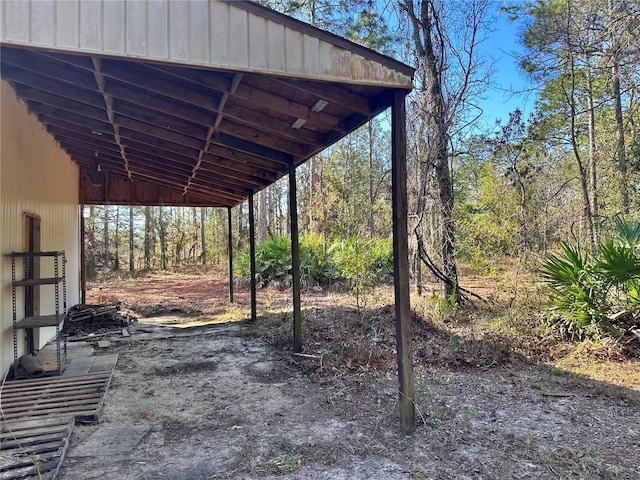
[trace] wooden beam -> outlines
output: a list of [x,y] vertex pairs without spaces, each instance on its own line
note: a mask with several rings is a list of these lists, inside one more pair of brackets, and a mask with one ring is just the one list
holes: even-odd
[[216,162],[218,158],[226,159],[238,166],[241,165],[252,169],[255,167],[263,169],[273,173],[281,173],[289,168],[286,163],[271,161],[259,156],[224,147],[225,146],[210,144],[208,151],[210,157],[205,156],[205,159],[211,162]]
[[406,112],[405,101],[406,91],[396,91],[392,108],[392,202],[393,232],[394,276],[397,357],[399,382],[399,399],[401,428],[406,433],[411,433],[415,431],[415,394],[413,366],[411,316],[409,289],[408,236],[407,218],[406,153]]
[[293,328],[294,352],[298,353],[302,352],[301,304],[300,293],[300,269],[299,238],[297,209],[297,191],[295,166],[291,165],[289,169],[289,208],[291,227],[291,244],[292,266],[293,298]]
[[56,139],[69,145],[72,145],[91,150],[95,152],[106,152],[112,155],[120,156],[120,153],[116,144],[112,142],[104,141],[98,136],[91,137],[67,130],[56,126],[46,125],[47,131],[53,135]]
[[114,97],[132,104],[157,112],[168,114],[206,127],[214,122],[216,117],[213,113],[199,109],[160,95],[147,93],[133,88],[124,83],[119,82],[115,79],[105,78],[105,91]]
[[171,75],[178,78],[199,84],[210,88],[220,93],[229,92],[233,81],[233,73],[190,68],[166,65],[149,65],[149,68],[157,70],[166,75]]
[[220,132],[212,139],[212,143],[233,149],[239,150],[243,152],[262,157],[271,161],[288,165],[293,162],[293,156],[284,152],[259,145],[225,133]]
[[[221,156],[205,154],[200,168],[206,170],[217,172],[221,167],[228,171],[230,175],[234,172],[237,179],[245,179],[249,176],[258,179],[268,180],[270,184],[275,181],[279,176],[280,172],[272,167],[265,167],[261,164],[257,165],[248,165],[244,162],[235,161]],[[208,149],[211,151],[211,147]]]
[[27,49],[21,49],[5,48],[3,45],[1,58],[2,64],[9,64],[22,67],[42,76],[46,76],[53,79],[60,79],[71,85],[80,87],[91,90],[96,88],[95,79],[90,71],[82,70],[68,64],[59,61],[51,57],[32,52]]
[[[281,96],[244,83],[236,90],[236,96],[253,103],[264,106],[295,119],[302,119],[311,124],[315,124],[332,130],[343,131],[341,120],[337,117],[321,112],[313,112],[311,109],[314,105],[304,105],[290,100],[285,96]],[[246,75],[247,81],[255,76]],[[253,81],[259,85],[259,78]]]
[[266,132],[263,132],[256,127],[244,125],[225,118],[219,126],[219,130],[235,137],[239,137],[260,147],[267,147],[271,149],[293,155],[299,157],[305,157],[309,151],[313,149],[313,146],[303,144],[285,139],[285,138],[275,136]]
[[100,108],[104,108],[104,101],[101,95],[97,94],[94,90],[89,90],[58,80],[51,79],[41,73],[43,72],[34,73],[17,66],[7,65],[2,67],[2,77],[15,83],[60,96],[73,99],[82,103]]
[[231,207],[227,207],[228,239],[228,264],[229,286],[229,303],[233,303],[234,299],[234,293],[233,270],[233,245],[232,222],[232,211]]
[[151,205],[186,206],[225,207],[236,204],[239,202],[218,198],[215,194],[199,193],[192,192],[189,196],[183,196],[180,189],[173,189],[159,182],[149,181],[137,177],[135,183],[130,182],[124,173],[120,175],[110,174],[109,191],[106,195],[103,187],[96,187],[88,184],[89,181],[84,173],[81,175],[80,198],[80,203],[103,205],[108,198],[110,204],[125,205]]
[[184,145],[168,139],[164,139],[146,134],[135,130],[121,129],[120,134],[122,138],[123,144],[132,148],[149,154],[154,152],[153,148],[159,149],[158,156],[162,156],[162,151],[166,151],[173,152],[184,157],[193,158],[197,155],[198,149]]
[[113,138],[113,129],[111,124],[106,121],[98,120],[51,106],[31,101],[28,104],[29,110],[37,115],[42,123],[60,126],[64,128],[71,127],[72,131],[77,131],[86,129],[89,131],[83,133],[94,136],[94,132],[107,133]]
[[203,142],[204,138],[198,138],[186,135],[164,128],[159,127],[143,122],[127,117],[118,114],[114,119],[114,125],[138,132],[146,135],[155,137],[159,139],[165,139],[175,143],[188,146],[195,149],[199,149]]
[[143,89],[149,91],[214,112],[217,112],[218,108],[219,102],[215,95],[207,93],[202,93],[193,89],[184,86],[174,81],[170,81],[164,78],[157,70],[136,64],[132,67],[131,62],[127,62],[111,60],[104,60],[101,71],[104,75]]
[[336,104],[367,116],[371,115],[373,110],[367,97],[347,89],[337,84],[327,82],[325,83],[289,78],[286,79],[274,77],[271,81],[284,83],[289,88],[294,88],[334,104]]
[[63,97],[38,90],[30,87],[20,86],[16,85],[16,92],[21,98],[50,106],[68,112],[104,122],[109,122],[108,116],[105,110],[100,108],[95,107]]
[[257,321],[256,289],[256,277],[257,273],[256,268],[255,232],[254,209],[254,200],[253,191],[248,196],[249,226],[250,266],[250,287],[251,321]]
[[93,64],[91,58],[87,56],[70,54],[64,54],[56,52],[50,52],[40,51],[35,54],[48,60],[54,61],[62,65],[67,69],[69,65],[75,68],[85,70],[91,73],[93,72]]
[[322,141],[324,135],[316,131],[308,129],[304,127],[297,129],[292,128],[292,122],[290,119],[284,120],[274,115],[259,112],[248,102],[239,98],[234,97],[229,103],[224,113],[225,117],[231,119],[235,122],[257,127],[266,132],[270,132],[274,135],[310,145],[316,144]]
[[215,122],[208,127],[205,140],[198,154],[197,160],[194,166],[193,166],[191,178],[185,188],[184,193],[186,194],[192,181],[198,173],[198,171],[203,161],[203,157],[208,150],[213,134],[218,128],[221,122],[224,109],[231,93],[233,93],[239,84],[242,78],[242,73],[237,73],[234,78],[229,92],[224,92],[220,101],[218,108],[218,113]]
[[197,138],[204,138],[207,133],[207,128],[203,126],[178,118],[174,116],[156,112],[147,108],[131,104],[125,101],[117,99],[113,103],[113,111],[126,117],[134,119],[165,129],[174,131]]
[[[225,73],[169,66],[155,66],[150,67],[180,79],[190,81],[218,92],[232,97],[224,108],[224,117],[233,119],[234,121],[258,127],[264,130],[272,132],[278,136],[285,136],[291,140],[311,144],[316,144],[321,140],[322,136],[314,131],[305,128],[293,130],[290,112],[278,112],[283,116],[289,117],[286,121],[272,114],[268,115],[257,110],[255,101],[248,99],[249,95],[241,96],[236,95],[236,89],[239,83],[234,86],[234,81],[227,78],[229,74]],[[222,102],[218,112],[223,109]],[[264,104],[263,109],[269,108]],[[333,124],[335,119],[328,123]],[[329,129],[326,125],[323,130]]]

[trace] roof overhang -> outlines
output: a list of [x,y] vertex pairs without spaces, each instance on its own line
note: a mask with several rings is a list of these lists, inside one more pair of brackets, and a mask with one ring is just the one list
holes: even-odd
[[394,91],[411,89],[413,69],[399,62],[251,2],[215,0],[203,1],[63,1],[3,2],[0,6],[0,47],[1,75],[81,169],[80,202],[90,204],[234,206],[289,172],[290,166],[299,164],[368,121],[393,103]]

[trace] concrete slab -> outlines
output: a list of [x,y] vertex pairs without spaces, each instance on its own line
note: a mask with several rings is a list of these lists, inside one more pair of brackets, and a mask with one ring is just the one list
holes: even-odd
[[152,427],[150,424],[135,425],[101,426],[82,443],[68,454],[69,457],[86,457],[105,456],[123,454],[129,453],[133,450]]
[[115,362],[116,364],[118,358],[118,354],[111,354],[107,355],[99,355],[92,357],[93,359],[92,365],[105,365],[110,364],[115,365]]

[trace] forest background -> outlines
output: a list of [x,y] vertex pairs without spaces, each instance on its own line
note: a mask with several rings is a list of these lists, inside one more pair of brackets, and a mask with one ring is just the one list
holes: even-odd
[[[555,324],[568,334],[584,335],[586,330],[619,334],[638,325],[640,312],[640,136],[638,130],[640,99],[640,4],[622,0],[546,0],[502,3],[489,0],[266,0],[261,3],[415,66],[415,88],[408,98],[408,181],[412,281],[419,295],[426,280],[440,283],[439,295],[451,308],[475,299],[459,279],[460,266],[473,275],[491,275],[507,264],[547,281],[549,305],[556,307]],[[358,288],[380,282],[391,273],[390,123],[387,112],[297,168],[299,222],[306,264],[305,286],[322,285]],[[227,210],[207,208],[105,206],[85,206],[87,276],[96,279],[118,272],[177,268],[194,263],[209,266],[227,263]],[[281,181],[257,193],[255,207],[260,283],[286,287],[291,278],[287,268],[288,243],[287,182]],[[248,207],[245,203],[232,210],[238,281],[247,277]],[[521,81],[507,83],[496,74],[500,56],[514,55],[520,69]],[[507,39],[495,29],[506,21],[514,22],[515,38]],[[507,94],[515,108],[505,117],[497,97]],[[501,52],[491,48],[497,35],[505,43]],[[506,84],[527,85],[526,91],[502,87]]]

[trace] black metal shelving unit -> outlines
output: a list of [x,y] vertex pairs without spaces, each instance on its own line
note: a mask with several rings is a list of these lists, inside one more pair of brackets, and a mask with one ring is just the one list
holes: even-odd
[[[13,252],[7,256],[11,257],[12,267],[12,295],[14,363],[17,367],[18,353],[18,330],[25,330],[27,337],[27,355],[36,353],[33,333],[35,329],[46,327],[56,327],[56,370],[45,370],[45,375],[61,375],[66,355],[66,342],[63,353],[61,343],[61,332],[67,309],[66,280],[66,258],[65,251],[45,251],[43,252]],[[46,285],[53,286],[54,304],[54,312],[44,315],[28,316],[18,321],[17,288],[26,288]],[[23,276],[27,277],[27,272],[31,271],[30,263],[42,258],[50,258],[53,262],[53,277],[39,278],[17,278],[17,263],[21,258],[23,261]]]

